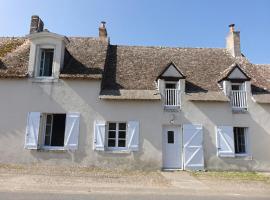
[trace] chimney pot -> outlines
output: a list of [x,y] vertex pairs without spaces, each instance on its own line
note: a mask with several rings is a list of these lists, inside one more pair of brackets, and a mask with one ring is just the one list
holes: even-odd
[[38,15],[33,15],[31,18],[30,30],[30,34],[40,32],[44,31],[43,30],[44,24],[42,20],[40,19]]
[[230,32],[234,32],[235,28],[235,24],[231,24],[229,25],[230,31]]
[[107,37],[106,22],[105,21],[101,21],[99,28],[99,38],[104,41],[107,41]]

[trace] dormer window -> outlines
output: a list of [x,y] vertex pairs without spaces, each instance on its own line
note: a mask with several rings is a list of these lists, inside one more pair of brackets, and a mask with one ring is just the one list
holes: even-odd
[[175,63],[171,63],[167,66],[166,66],[162,73],[159,75],[157,80],[158,82],[158,86],[160,94],[161,94],[164,107],[165,110],[176,110],[180,109],[181,105],[181,94],[184,90],[185,77],[180,71],[174,64]]
[[244,83],[231,83],[231,93],[230,97],[233,110],[236,111],[247,110],[247,92],[246,92]]
[[247,103],[247,96],[248,88],[250,88],[246,86],[250,85],[250,79],[246,73],[237,65],[239,64],[235,64],[228,68],[230,69],[225,71],[224,77],[218,83],[222,83],[224,92],[230,99],[232,110],[238,112],[246,111],[248,106]]
[[245,89],[244,88],[244,84],[242,83],[231,83],[231,90],[234,91],[244,91]]
[[54,49],[41,49],[40,57],[39,74],[38,76],[41,77],[51,77],[52,75],[53,60],[54,56]]
[[176,89],[177,82],[165,82],[165,89]]
[[39,82],[56,81],[59,77],[60,72],[62,68],[63,70],[65,52],[65,48],[69,41],[66,37],[46,31],[31,33],[28,37],[31,43],[29,61],[28,71],[29,77],[32,77],[34,82],[35,81]]

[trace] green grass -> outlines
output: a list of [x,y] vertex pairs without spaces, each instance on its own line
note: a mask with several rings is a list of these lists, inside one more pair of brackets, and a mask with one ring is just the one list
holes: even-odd
[[219,179],[228,180],[239,180],[256,181],[262,181],[270,183],[270,176],[265,175],[261,173],[253,172],[247,172],[229,171],[210,171],[206,172],[191,172],[193,176],[194,176],[200,179],[207,178]]

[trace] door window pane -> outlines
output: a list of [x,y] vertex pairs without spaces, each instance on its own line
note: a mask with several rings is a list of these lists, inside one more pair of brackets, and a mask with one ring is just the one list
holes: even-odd
[[174,131],[168,131],[167,134],[167,139],[169,144],[173,144],[174,142]]

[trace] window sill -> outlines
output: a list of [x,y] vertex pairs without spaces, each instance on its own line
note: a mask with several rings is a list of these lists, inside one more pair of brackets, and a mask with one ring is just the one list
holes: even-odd
[[105,149],[106,154],[107,153],[118,154],[130,154],[131,152],[131,151],[127,149],[123,150],[118,150],[114,149],[116,150],[110,149]]
[[39,150],[38,148],[38,151],[43,152],[67,152],[67,150],[63,147],[55,147],[43,146],[42,148],[41,146]]
[[170,112],[179,112],[181,110],[181,106],[170,106],[166,105],[165,107],[164,105],[164,110]]
[[34,77],[33,79],[32,77],[32,82],[42,83],[46,82],[45,83],[57,82],[60,80],[58,78],[52,77]]
[[232,112],[235,114],[244,114],[248,112],[247,108],[232,108]]
[[235,154],[235,158],[237,158],[247,160],[252,160],[252,158],[253,160],[252,155],[248,154]]

